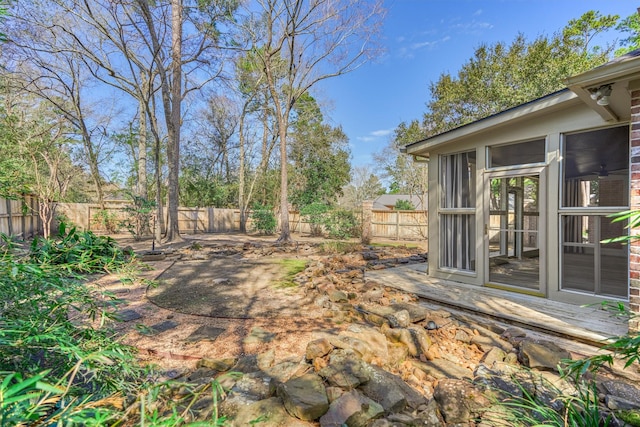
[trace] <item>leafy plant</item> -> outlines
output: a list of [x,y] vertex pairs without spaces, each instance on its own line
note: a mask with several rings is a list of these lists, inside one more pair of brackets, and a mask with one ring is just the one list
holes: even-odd
[[[114,234],[118,232],[119,228],[119,223],[116,212],[106,209],[98,209],[92,219],[92,222],[98,226],[102,230],[106,230],[108,234]],[[62,222],[67,222],[63,220]]]
[[[81,281],[76,268],[68,263],[80,262],[80,270],[104,271],[104,255],[84,238],[72,229],[68,234],[62,226],[63,240],[37,239],[28,255],[22,255],[9,245],[5,251],[0,253],[0,297],[4,302],[0,311],[0,388],[0,425],[100,425],[112,418],[110,410],[97,403],[115,394],[135,391],[145,376],[145,372],[135,364],[133,349],[118,343],[105,321],[113,316],[116,303],[113,296],[103,293]],[[74,245],[74,241],[83,251],[82,255]],[[99,260],[95,264],[92,260],[93,255]]]
[[349,242],[341,241],[327,241],[322,243],[321,247],[322,253],[329,254],[344,254],[356,252],[362,250],[360,243]]
[[326,214],[330,211],[330,207],[323,203],[316,202],[308,205],[302,206],[300,209],[300,215],[306,218],[310,226],[312,236],[321,236],[323,231],[323,227],[326,221]]
[[330,212],[326,215],[324,223],[325,228],[329,237],[337,239],[346,239],[359,236],[360,232],[360,224],[355,214],[351,211],[338,209]]
[[398,199],[400,200],[397,200],[394,206],[394,210],[415,210],[415,207],[411,201],[403,199]]
[[[495,403],[500,409],[495,414],[488,412],[482,419],[490,424],[495,421],[497,425],[507,425],[517,427],[552,426],[563,427],[604,427],[617,424],[613,424],[613,415],[608,411],[600,407],[596,385],[592,382],[575,384],[576,394],[566,394],[542,377],[535,376],[535,385],[528,385],[521,381],[514,380],[518,390]],[[498,390],[498,396],[505,392]]]
[[258,231],[264,234],[271,235],[275,232],[277,223],[276,222],[276,218],[273,212],[271,207],[267,206],[258,205],[254,205],[250,215],[252,222],[252,226],[253,230]]
[[35,238],[32,242],[30,250],[30,257],[32,261],[42,265],[54,265],[70,273],[92,273],[118,270],[128,264],[128,259],[112,238],[105,236],[98,236],[89,231],[79,232],[74,226],[68,230],[65,223],[61,223],[57,239]]
[[[615,360],[621,360],[625,362],[624,367],[625,369],[640,361],[640,334],[627,334],[622,336],[614,337],[610,342],[601,348],[607,353],[597,354],[587,358],[567,362],[567,368],[568,374],[578,378],[588,371],[595,372],[606,365],[612,366]],[[629,311],[622,302],[614,303],[604,301],[601,305],[604,309],[610,311],[616,316],[631,319],[638,315]]]
[[129,194],[134,204],[123,208],[127,216],[128,217],[120,222],[120,225],[127,229],[133,236],[135,240],[140,240],[143,235],[150,231],[151,223],[153,216],[153,212],[156,206],[155,201],[146,199],[131,193]]

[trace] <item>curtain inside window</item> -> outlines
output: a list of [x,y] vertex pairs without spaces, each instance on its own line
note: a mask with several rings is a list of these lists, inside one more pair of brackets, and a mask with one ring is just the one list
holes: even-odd
[[[475,236],[475,231],[474,227],[475,215],[471,214],[453,214],[441,213],[440,218],[440,262],[443,267],[465,270],[474,270],[475,253],[473,243]],[[470,159],[470,153],[461,153],[441,157],[441,208],[448,209],[473,208],[475,189],[473,176],[474,172]]]

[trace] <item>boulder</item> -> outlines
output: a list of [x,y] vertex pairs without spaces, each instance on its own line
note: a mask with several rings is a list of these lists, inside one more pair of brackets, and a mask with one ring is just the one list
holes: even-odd
[[406,310],[409,314],[411,323],[417,323],[425,320],[429,313],[429,310],[419,305],[410,303],[395,303],[389,307],[396,311]]
[[381,405],[354,390],[341,396],[331,403],[328,411],[319,419],[321,427],[340,427],[344,426],[353,427],[365,427],[374,419],[383,415],[384,411]]
[[478,388],[466,381],[450,379],[439,381],[434,391],[434,398],[437,402],[441,412],[447,425],[464,424],[466,425],[479,416],[485,408],[489,406],[490,402],[482,393]]
[[439,358],[438,358],[424,362],[418,361],[410,361],[413,365],[427,374],[437,379],[472,379],[474,375],[472,371],[448,360]]
[[307,345],[305,355],[306,360],[312,360],[318,357],[323,357],[333,350],[333,347],[329,341],[325,338],[321,338],[310,342]]
[[347,390],[353,389],[365,382],[369,381],[371,374],[366,368],[366,364],[354,354],[345,354],[341,357],[335,357],[331,358],[329,365],[318,372],[321,377],[325,378],[330,385],[343,388]]
[[565,359],[571,359],[571,355],[568,351],[549,341],[543,341],[523,340],[520,346],[519,358],[522,364],[530,368],[542,370],[551,370],[558,371],[558,365]]
[[349,348],[354,350],[359,353],[364,361],[369,363],[376,360],[384,364],[388,359],[388,350],[386,337],[375,328],[353,324],[346,330],[340,333],[337,339],[330,339],[331,344],[339,348]]
[[387,315],[386,318],[392,328],[406,328],[411,324],[411,320],[410,315],[408,311],[403,309],[403,310],[396,311]]
[[309,373],[289,380],[279,385],[277,389],[277,394],[281,398],[288,413],[297,418],[307,421],[311,421],[320,417],[326,413],[329,407],[328,397],[321,377],[313,373]]
[[386,413],[400,412],[408,406],[413,409],[417,408],[422,404],[426,403],[426,399],[423,396],[408,385],[399,377],[393,374],[375,366],[367,365],[367,368],[370,373],[370,380],[359,387],[359,389],[363,394],[381,404]]
[[[310,427],[315,424],[303,421],[290,416],[285,409],[281,400],[275,397],[271,398],[262,400],[240,407],[234,418],[227,424],[231,427],[243,427],[251,425],[258,427],[262,426],[277,427]],[[261,421],[256,422],[256,420],[265,420]]]

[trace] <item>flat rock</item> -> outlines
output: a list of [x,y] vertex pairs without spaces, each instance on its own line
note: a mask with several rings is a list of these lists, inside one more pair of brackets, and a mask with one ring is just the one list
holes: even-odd
[[248,426],[265,427],[311,427],[316,424],[304,421],[293,417],[288,414],[282,402],[279,398],[273,397],[272,398],[261,400],[238,408],[238,411],[228,425],[231,427],[244,427]]
[[519,356],[522,363],[529,368],[545,370],[551,370],[558,371],[558,365],[565,359],[571,359],[571,355],[568,351],[549,341],[539,341],[525,340],[521,342]]
[[398,311],[400,310],[404,310],[408,311],[410,318],[410,323],[417,323],[426,319],[429,314],[429,310],[419,305],[410,303],[396,303],[389,306],[394,310]]
[[133,320],[137,320],[143,317],[142,316],[142,315],[136,311],[131,309],[126,309],[124,310],[118,311],[117,314],[118,319],[124,322],[128,322]]
[[175,328],[178,326],[178,323],[174,321],[170,320],[165,320],[165,321],[157,323],[151,326],[150,329],[151,330],[150,334],[153,335],[159,334]]
[[370,380],[358,388],[364,395],[381,404],[384,409],[387,413],[398,412],[404,410],[407,406],[413,409],[417,408],[422,404],[426,403],[426,399],[420,394],[408,385],[399,377],[378,367],[371,365],[366,365],[370,373]]
[[421,362],[413,360],[411,362],[414,366],[437,379],[473,379],[473,372],[466,368],[462,367],[457,364],[442,358],[438,358],[425,362]]
[[244,344],[258,344],[271,342],[276,336],[276,334],[267,331],[259,327],[254,327],[243,341]]
[[214,341],[226,330],[224,329],[211,326],[207,325],[203,325],[198,327],[195,331],[188,336],[185,341],[190,342],[196,342],[204,340]]
[[344,426],[353,427],[364,427],[368,425],[370,421],[380,416],[384,413],[383,407],[374,401],[361,394],[356,391],[352,391],[344,394],[332,402],[327,413],[320,418],[320,427],[340,427]]
[[484,397],[481,391],[468,382],[463,380],[446,379],[439,382],[434,391],[434,399],[437,401],[442,414],[447,425],[454,425],[460,423],[466,425],[471,422],[486,408],[490,405],[490,401]]
[[326,413],[329,408],[329,403],[327,394],[321,377],[314,373],[310,373],[289,380],[279,385],[277,389],[277,394],[281,398],[288,413],[297,418],[307,421],[311,421],[317,419]]

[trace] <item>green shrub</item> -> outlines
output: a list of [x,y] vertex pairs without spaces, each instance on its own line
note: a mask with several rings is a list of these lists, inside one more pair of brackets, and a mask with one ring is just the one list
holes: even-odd
[[153,216],[153,212],[156,206],[155,201],[146,199],[131,193],[128,195],[131,197],[133,204],[125,207],[124,211],[127,217],[119,223],[121,226],[128,230],[135,240],[140,240],[143,235],[151,231],[151,225]]
[[252,210],[250,216],[252,220],[252,227],[254,231],[258,231],[264,234],[271,235],[275,232],[277,223],[276,218],[273,212],[271,207],[267,206],[255,205]]
[[316,202],[302,207],[300,209],[300,215],[306,218],[310,226],[312,236],[321,236],[323,232],[323,228],[326,221],[327,214],[330,210],[329,206],[325,204]]
[[348,239],[352,237],[358,237],[360,234],[360,224],[354,212],[346,210],[337,209],[329,212],[325,217],[324,223],[325,229],[329,237],[337,239]]
[[[119,230],[119,223],[116,212],[106,209],[98,209],[95,213],[91,221],[96,225],[102,230],[106,230],[107,234],[116,234]],[[68,221],[61,220],[61,223]]]
[[[74,233],[62,233],[68,238],[62,246],[47,240],[44,245],[35,244],[36,252],[21,258],[10,245],[0,255],[0,296],[3,302],[0,315],[0,425],[17,425],[12,422],[19,418],[22,425],[96,425],[96,420],[117,419],[111,416],[114,411],[92,407],[92,403],[116,393],[134,392],[145,373],[136,365],[132,348],[118,343],[111,328],[105,326],[105,321],[113,316],[116,300],[68,274],[77,270],[63,263],[66,254],[78,254],[72,247]],[[93,265],[89,248],[85,247],[85,265]]]
[[402,199],[398,199],[400,200],[397,200],[394,206],[394,210],[415,210],[415,207],[411,201]]
[[605,408],[599,407],[598,392],[594,383],[575,383],[576,393],[571,395],[564,394],[561,390],[539,375],[535,380],[535,387],[528,386],[517,381],[515,383],[519,389],[518,393],[507,397],[495,403],[501,408],[493,417],[490,413],[482,418],[489,425],[507,425],[517,427],[543,426],[556,427],[603,427],[615,425],[612,414]]
[[60,223],[58,237],[46,239],[38,237],[32,241],[30,252],[31,261],[43,265],[53,265],[69,272],[82,273],[111,272],[127,265],[128,261],[123,252],[118,246],[114,239],[106,236],[98,236],[89,231],[79,232],[74,226],[68,230],[65,223]]

